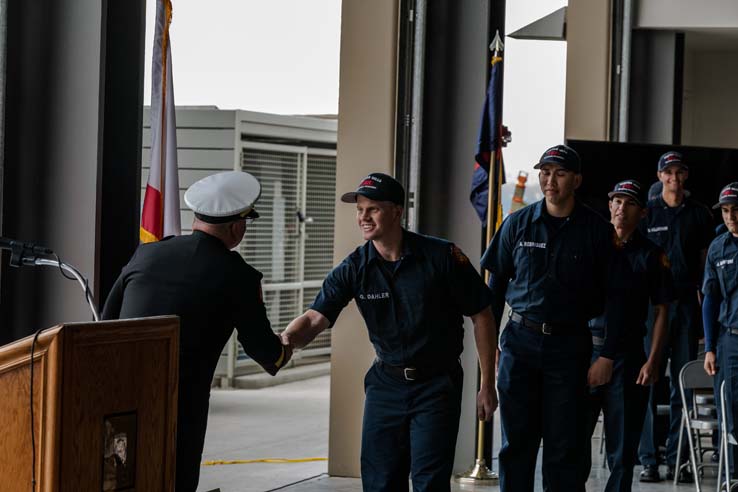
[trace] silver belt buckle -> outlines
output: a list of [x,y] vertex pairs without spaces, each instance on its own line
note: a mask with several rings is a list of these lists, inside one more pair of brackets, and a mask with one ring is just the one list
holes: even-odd
[[550,335],[552,334],[550,326],[546,323],[544,322],[542,325],[542,333],[545,335]]
[[414,371],[417,369],[415,368],[411,368],[405,367],[407,368],[403,368],[404,377],[406,381],[415,381],[415,377],[411,377],[409,374],[409,371]]

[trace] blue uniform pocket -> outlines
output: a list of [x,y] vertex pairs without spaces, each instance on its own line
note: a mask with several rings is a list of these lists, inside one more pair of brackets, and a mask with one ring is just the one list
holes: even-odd
[[736,277],[738,272],[734,263],[726,264],[718,268],[718,275],[721,287],[725,298],[729,298],[736,288],[738,284],[738,280]]
[[[545,275],[546,269],[546,259],[547,249],[544,247],[528,246],[520,246],[515,250],[514,257],[516,272],[526,272],[527,277],[525,279],[529,284],[533,283]],[[532,244],[537,244],[539,243],[525,242]]]

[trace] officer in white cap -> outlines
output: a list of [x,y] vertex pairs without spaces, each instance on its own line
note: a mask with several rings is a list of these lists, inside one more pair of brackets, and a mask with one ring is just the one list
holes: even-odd
[[290,359],[291,351],[272,330],[263,302],[261,287],[262,274],[246,263],[238,253],[231,250],[241,242],[248,222],[259,216],[254,207],[261,193],[260,183],[251,175],[245,172],[233,171],[211,175],[193,184],[184,195],[185,203],[195,214],[191,235],[171,236],[157,242],[140,245],[114,285],[103,310],[103,319],[120,319],[162,315],[178,315],[180,320],[179,400],[178,404],[176,492],[194,492],[197,488],[202,453],[206,428],[210,387],[218,359],[234,328],[238,329],[238,338],[247,354],[273,376]]

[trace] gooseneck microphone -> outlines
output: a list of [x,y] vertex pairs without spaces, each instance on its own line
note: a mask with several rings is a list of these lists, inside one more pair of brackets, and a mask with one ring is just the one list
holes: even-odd
[[88,280],[72,265],[62,262],[58,255],[51,249],[34,243],[21,241],[0,237],[0,250],[5,249],[11,251],[10,266],[17,267],[24,266],[46,266],[58,268],[64,277],[71,280],[76,280],[80,285],[84,292],[86,300],[90,307],[95,321],[99,321],[99,314],[88,284]]
[[40,246],[31,242],[26,242],[0,237],[0,249],[6,249],[12,251],[20,250],[37,255],[49,255],[54,254],[52,250],[43,246]]
[[21,241],[0,237],[0,249],[5,249],[11,251],[10,266],[15,267],[19,267],[25,263],[31,263],[39,256],[45,256],[55,254],[52,250],[43,246],[36,245],[35,243]]

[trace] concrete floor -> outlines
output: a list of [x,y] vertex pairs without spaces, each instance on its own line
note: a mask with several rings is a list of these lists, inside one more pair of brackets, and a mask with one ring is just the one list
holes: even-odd
[[[268,458],[281,458],[296,459],[314,457],[328,458],[329,390],[329,376],[254,390],[230,390],[214,389],[211,394],[210,411],[203,460],[248,460]],[[297,482],[310,477],[314,477],[327,472],[327,461],[270,465],[265,463],[207,466],[202,467],[198,492],[203,492],[218,488],[223,492],[263,492]]]
[[[268,458],[298,459],[303,458],[327,458],[329,406],[329,376],[324,376],[308,380],[255,390],[226,390],[214,389],[212,393],[208,429],[203,460],[248,460]],[[278,490],[288,492],[361,492],[361,483],[359,479],[327,477],[327,461],[316,461],[303,463],[270,464],[264,463],[209,466],[202,467],[199,492],[205,492],[220,488],[221,492],[264,492]],[[593,442],[593,470],[587,485],[587,491],[603,491],[609,473],[601,467],[602,459],[598,452],[600,443],[596,437]],[[674,486],[670,483],[640,484],[635,477],[633,492],[669,492],[694,490],[693,483]],[[500,489],[495,486],[471,486],[454,484],[453,491],[493,492]],[[716,486],[714,479],[706,478],[703,483],[703,491],[714,491]],[[539,470],[537,474],[536,492],[542,491]]]

